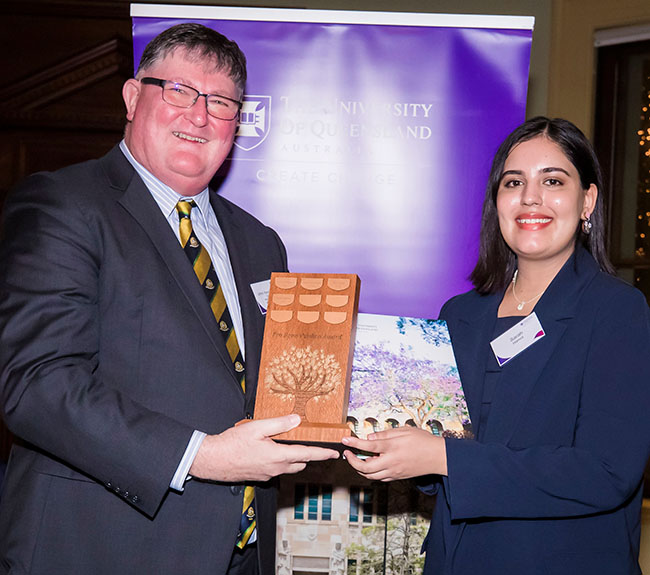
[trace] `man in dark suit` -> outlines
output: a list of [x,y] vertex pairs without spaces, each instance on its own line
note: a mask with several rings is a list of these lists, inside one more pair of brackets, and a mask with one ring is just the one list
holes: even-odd
[[136,77],[125,82],[123,91],[128,123],[123,141],[103,158],[51,173],[34,175],[16,189],[6,205],[0,254],[0,377],[3,418],[17,439],[12,449],[0,510],[0,573],[56,574],[273,574],[275,553],[275,494],[267,479],[303,469],[308,461],[334,458],[338,453],[329,449],[276,443],[269,437],[299,424],[296,416],[234,424],[252,416],[264,320],[251,287],[287,267],[284,248],[276,233],[208,188],[209,182],[231,149],[246,76],[244,57],[235,44],[210,29],[194,24],[181,24],[161,33],[145,50]]

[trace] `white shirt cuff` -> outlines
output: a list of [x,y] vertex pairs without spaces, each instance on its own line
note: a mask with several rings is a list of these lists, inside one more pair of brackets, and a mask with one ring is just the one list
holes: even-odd
[[184,490],[184,485],[187,480],[191,479],[189,472],[203,440],[206,436],[206,434],[197,430],[195,430],[192,435],[182,458],[179,464],[170,484],[171,489],[181,492]]

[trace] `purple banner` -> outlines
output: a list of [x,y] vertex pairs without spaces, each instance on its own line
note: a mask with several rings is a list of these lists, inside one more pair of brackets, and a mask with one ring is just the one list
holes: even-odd
[[[256,20],[252,9],[248,19],[219,19],[223,9],[211,8],[215,18],[134,17],[134,56],[137,63],[147,42],[160,31],[181,21],[199,21],[236,41],[247,55],[249,78],[235,146],[219,175],[221,193],[278,231],[287,246],[290,269],[295,272],[357,273],[362,281],[360,310],[364,312],[435,318],[444,300],[471,287],[467,279],[476,260],[481,206],[491,159],[500,141],[524,119],[532,30],[485,27]],[[435,15],[420,15],[423,23],[436,22]]]

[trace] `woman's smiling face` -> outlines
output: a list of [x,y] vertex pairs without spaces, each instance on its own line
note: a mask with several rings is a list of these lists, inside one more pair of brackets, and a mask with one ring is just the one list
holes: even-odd
[[534,260],[557,261],[561,267],[575,249],[575,240],[580,221],[593,213],[598,191],[593,183],[586,191],[582,187],[578,171],[558,145],[545,136],[541,135],[514,146],[506,159],[497,194],[496,203],[501,233],[507,244],[517,256],[520,262],[525,259]]

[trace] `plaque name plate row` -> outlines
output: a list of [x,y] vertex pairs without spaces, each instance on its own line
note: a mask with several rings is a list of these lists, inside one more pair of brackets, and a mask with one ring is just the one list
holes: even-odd
[[346,423],[360,286],[358,275],[352,274],[272,273],[256,399],[255,420],[296,413],[302,417],[301,425],[288,432],[276,435],[274,439],[307,443],[339,443],[342,437],[353,434]]

